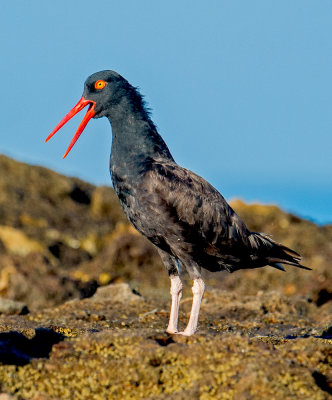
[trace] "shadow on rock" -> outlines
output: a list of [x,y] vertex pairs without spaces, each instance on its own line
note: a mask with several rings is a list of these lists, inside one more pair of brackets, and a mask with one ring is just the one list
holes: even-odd
[[317,386],[321,388],[321,390],[330,394],[332,394],[332,381],[326,376],[317,371],[314,371],[312,374],[313,377]]
[[35,335],[33,338],[29,339],[21,333],[14,331],[0,334],[0,360],[1,364],[22,366],[28,364],[32,358],[48,358],[54,344],[58,343],[64,340],[65,336],[50,329],[39,328],[35,330]]

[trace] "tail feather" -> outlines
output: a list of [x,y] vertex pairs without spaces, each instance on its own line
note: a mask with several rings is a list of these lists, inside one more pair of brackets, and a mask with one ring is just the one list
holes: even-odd
[[271,263],[270,266],[279,270],[280,270],[284,272],[286,271],[284,267],[283,267],[281,263]]
[[266,264],[271,266],[280,270],[285,270],[281,264],[285,264],[293,266],[301,269],[312,270],[309,268],[300,264],[301,256],[295,251],[281,244],[274,241],[268,235],[261,233],[257,233],[253,232],[249,237],[251,244],[254,248],[257,248],[259,256],[265,258]]

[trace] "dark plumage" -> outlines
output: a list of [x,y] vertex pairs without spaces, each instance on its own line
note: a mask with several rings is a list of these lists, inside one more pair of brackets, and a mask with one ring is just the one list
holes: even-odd
[[182,334],[191,335],[196,331],[199,308],[205,286],[200,273],[202,267],[210,271],[226,270],[230,272],[245,268],[256,268],[268,265],[283,270],[282,264],[308,269],[300,264],[300,254],[274,241],[266,235],[249,231],[245,225],[217,190],[205,180],[192,172],[179,166],[174,160],[166,144],[158,133],[139,92],[122,77],[114,71],[103,71],[91,75],[85,83],[83,97],[70,113],[65,117],[50,135],[48,139],[69,119],[86,105],[90,105],[89,110],[77,132],[66,154],[78,138],[90,118],[107,117],[112,125],[113,138],[110,169],[114,188],[119,198],[124,211],[131,223],[156,246],[171,278],[172,307],[168,332],[177,334],[177,323],[179,302],[181,297],[182,284],[179,278],[180,265],[184,266],[194,281],[193,292],[193,306],[189,324]]

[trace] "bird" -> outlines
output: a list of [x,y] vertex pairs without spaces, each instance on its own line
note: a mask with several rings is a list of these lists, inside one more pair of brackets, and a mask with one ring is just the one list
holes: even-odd
[[[166,333],[192,336],[197,329],[202,298],[205,290],[205,285],[201,274],[202,268],[213,272],[225,270],[231,272],[243,269],[248,269],[269,266],[285,271],[283,264],[305,269],[311,269],[300,264],[301,256],[295,251],[275,241],[269,235],[250,231],[220,193],[207,181],[193,172],[177,164],[152,119],[150,111],[140,91],[119,74],[111,70],[105,70],[93,74],[85,80],[83,96],[47,137],[46,142],[66,123],[83,108],[88,107],[87,111],[63,157],[66,157],[83,131],[90,119],[105,117],[109,120],[112,130],[112,144],[110,160],[110,170],[113,186],[125,214],[132,225],[156,247],[170,279],[171,308]],[[192,291],[193,295],[191,312],[187,326],[182,332],[178,328],[179,309],[183,286],[180,275],[184,267],[193,281]]]

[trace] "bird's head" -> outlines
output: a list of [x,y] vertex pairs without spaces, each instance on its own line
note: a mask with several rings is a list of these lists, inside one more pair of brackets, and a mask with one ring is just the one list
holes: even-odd
[[89,106],[88,110],[77,130],[63,158],[65,158],[85,128],[91,118],[99,118],[108,115],[108,113],[112,111],[121,100],[132,88],[126,79],[114,71],[108,70],[105,71],[97,72],[88,77],[84,85],[84,89],[82,98],[79,101],[67,114],[54,129],[47,138],[46,142],[64,125],[75,115],[80,111],[87,106]]

